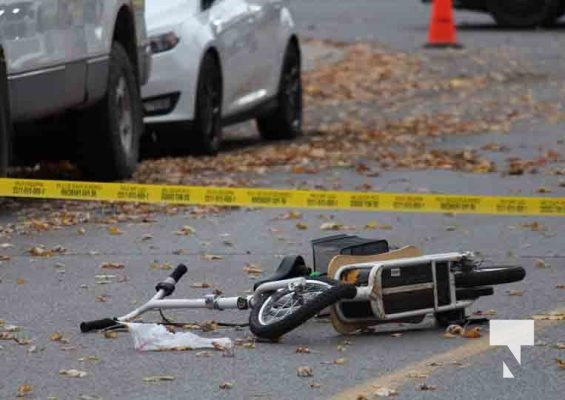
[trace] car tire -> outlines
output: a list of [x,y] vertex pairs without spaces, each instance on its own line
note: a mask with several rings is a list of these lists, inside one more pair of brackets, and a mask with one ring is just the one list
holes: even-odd
[[221,147],[222,135],[222,123],[221,119],[222,115],[223,88],[221,71],[220,66],[215,56],[209,52],[204,57],[200,67],[196,97],[195,112],[194,120],[190,128],[190,132],[184,136],[183,145],[184,150],[203,155],[216,155]]
[[549,25],[555,22],[560,10],[560,0],[524,0],[517,2],[514,0],[493,0],[488,3],[488,9],[498,25],[503,27],[522,28],[530,28]]
[[81,113],[78,118],[78,141],[77,145],[78,163],[84,174],[89,178],[99,180],[114,180],[127,179],[133,174],[139,160],[140,139],[144,130],[142,106],[138,83],[133,65],[124,47],[116,41],[112,46],[110,57],[107,90],[105,97],[101,100]]
[[257,127],[262,138],[269,140],[286,140],[295,138],[302,133],[303,103],[302,92],[300,50],[296,44],[290,42],[284,56],[277,98],[277,105],[275,109],[264,115],[256,119]]

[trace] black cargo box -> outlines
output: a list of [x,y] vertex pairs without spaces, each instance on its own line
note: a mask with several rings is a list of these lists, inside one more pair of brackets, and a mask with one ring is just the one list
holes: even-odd
[[332,258],[338,255],[374,255],[384,253],[389,251],[389,246],[387,240],[367,239],[361,238],[357,236],[344,234],[339,234],[311,241],[313,252],[313,265],[314,271],[321,273],[326,273],[330,262]]

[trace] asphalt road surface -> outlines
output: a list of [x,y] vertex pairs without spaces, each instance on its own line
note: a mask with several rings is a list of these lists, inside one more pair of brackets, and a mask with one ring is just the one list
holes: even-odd
[[[565,272],[564,225],[560,218],[302,211],[307,230],[296,229],[296,220],[277,220],[286,210],[237,210],[201,217],[191,214],[157,215],[154,221],[119,224],[122,235],[109,235],[106,225],[91,223],[28,235],[2,236],[0,254],[12,257],[0,265],[0,320],[22,328],[19,337],[33,342],[26,345],[0,340],[0,399],[16,398],[18,386],[29,383],[33,390],[26,398],[51,399],[357,399],[360,394],[372,399],[377,390],[396,389],[398,399],[535,399],[562,399],[565,391],[565,369],[559,368],[556,359],[565,359],[565,330],[562,321],[536,322],[536,346],[522,348],[522,365],[517,364],[508,349],[488,345],[488,326],[484,326],[482,339],[446,339],[430,318],[416,327],[393,325],[373,333],[346,337],[336,334],[326,322],[312,321],[286,336],[279,344],[257,342],[254,346],[238,346],[232,358],[217,352],[136,353],[129,334],[121,333],[112,340],[98,334],[81,335],[77,328],[80,321],[124,314],[153,294],[153,287],[167,272],[150,267],[154,264],[186,262],[190,271],[177,287],[176,297],[198,296],[211,290],[191,287],[198,282],[206,282],[228,294],[244,293],[254,282],[242,269],[249,262],[268,270],[275,268],[283,254],[302,254],[311,259],[309,240],[331,234],[318,228],[330,216],[364,237],[385,237],[393,245],[415,244],[428,253],[464,250],[479,250],[487,263],[522,264],[528,271],[526,281],[496,288],[495,295],[480,299],[470,312],[492,311],[495,319],[527,319],[542,313],[565,312]],[[425,41],[429,9],[414,0],[367,1],[299,0],[292,2],[304,36],[344,41],[378,41],[397,50],[418,52]],[[287,187],[290,179],[317,187],[337,185],[352,190],[367,182],[383,191],[564,196],[562,175],[530,175],[470,174],[446,171],[386,171],[371,179],[347,169],[329,169],[314,176],[276,173],[265,178],[272,187]],[[459,38],[468,53],[505,50],[531,65],[531,70],[545,77],[533,86],[534,92],[557,103],[563,102],[563,29],[544,31],[498,31],[487,16],[458,12]],[[564,151],[564,124],[535,119],[520,122],[505,134],[487,132],[439,141],[437,147],[479,147],[492,142],[512,147],[518,155],[536,155],[543,148]],[[235,311],[213,312],[197,310],[171,313],[178,322],[206,321],[246,322],[247,312]],[[68,252],[47,258],[30,256],[29,249],[40,244],[52,249],[62,245]],[[250,339],[249,331],[227,328],[206,335]],[[0,210],[0,226],[7,227],[24,217],[9,209]],[[111,206],[90,210],[91,215],[110,217],[117,213]],[[58,371],[73,369],[89,373],[83,378],[62,377]],[[364,226],[373,219],[392,228],[388,230],[364,230]],[[123,279],[99,285],[96,275],[110,273]],[[106,262],[124,263],[125,268],[114,271],[101,270],[99,265]],[[174,380],[155,383],[144,382],[144,377],[170,375]],[[197,233],[185,237],[172,233],[189,224]],[[297,377],[297,367],[312,367],[313,378]],[[507,364],[516,379],[502,379],[502,361]],[[221,260],[204,260],[204,253],[224,256]],[[298,346],[311,348],[311,354],[296,353]],[[234,384],[232,389],[219,389],[223,381]],[[536,193],[541,186],[552,189],[548,194]],[[493,160],[505,158],[504,154],[492,153]],[[49,338],[55,332],[62,332],[63,341],[56,336]],[[444,57],[441,52],[429,57]]]

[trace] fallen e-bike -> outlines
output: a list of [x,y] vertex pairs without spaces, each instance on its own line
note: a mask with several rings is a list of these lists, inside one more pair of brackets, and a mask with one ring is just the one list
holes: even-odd
[[480,262],[471,252],[458,252],[424,255],[415,247],[409,246],[389,252],[388,244],[375,253],[375,242],[363,243],[359,246],[342,246],[343,242],[352,240],[351,236],[342,235],[314,242],[314,269],[316,269],[316,258],[323,261],[332,256],[324,271],[312,271],[301,256],[288,256],[284,258],[273,276],[255,283],[253,293],[247,296],[229,297],[213,294],[191,299],[166,299],[175,291],[175,286],[188,269],[183,265],[177,266],[170,276],[156,286],[157,293],[146,303],[122,317],[85,322],[80,325],[81,332],[111,328],[136,319],[144,313],[153,310],[202,308],[217,310],[239,309],[250,310],[249,327],[252,333],[258,337],[268,339],[276,339],[291,331],[329,307],[332,325],[339,333],[348,333],[375,325],[394,322],[419,323],[429,314],[433,314],[439,324],[444,325],[465,319],[465,310],[479,297],[493,294],[493,285],[516,282],[525,278],[525,270],[519,266],[502,266],[482,267]]

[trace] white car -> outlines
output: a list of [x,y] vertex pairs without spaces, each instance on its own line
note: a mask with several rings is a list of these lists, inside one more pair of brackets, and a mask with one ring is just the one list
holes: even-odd
[[220,148],[222,126],[255,118],[261,137],[273,140],[294,138],[301,132],[302,118],[302,99],[300,47],[293,18],[287,6],[287,0],[146,0],[146,22],[153,53],[152,73],[148,84],[142,88],[146,124],[149,132],[157,132],[159,138],[167,140],[177,150],[214,155]]

